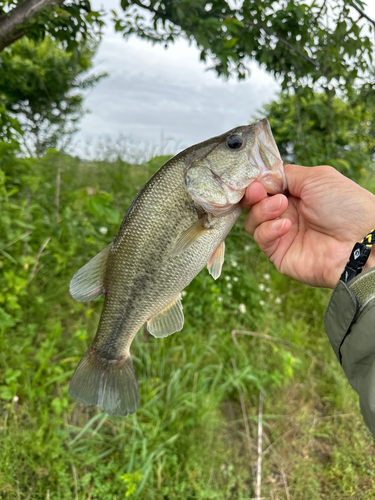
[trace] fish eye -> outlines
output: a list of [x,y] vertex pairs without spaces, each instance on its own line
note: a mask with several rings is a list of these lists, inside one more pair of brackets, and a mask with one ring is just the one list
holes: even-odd
[[229,149],[236,150],[240,149],[243,145],[244,143],[244,139],[239,135],[232,135],[227,138],[227,145]]

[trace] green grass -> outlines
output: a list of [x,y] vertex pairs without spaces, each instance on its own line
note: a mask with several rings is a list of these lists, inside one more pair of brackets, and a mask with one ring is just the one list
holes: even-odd
[[[76,303],[68,293],[69,282],[76,270],[111,241],[126,210],[137,191],[166,158],[155,159],[144,165],[129,165],[121,161],[84,163],[63,157],[59,214],[60,222],[55,222],[54,183],[59,158],[51,153],[47,158],[26,164],[22,162],[0,179],[0,426],[0,499],[43,499],[118,500],[124,498],[153,500],[246,499],[253,498],[257,456],[257,436],[260,392],[264,395],[262,447],[263,451],[261,495],[268,499],[373,499],[375,491],[375,448],[360,415],[356,395],[347,382],[323,331],[323,318],[330,291],[310,288],[277,273],[244,230],[242,218],[227,239],[226,259],[221,278],[215,282],[204,269],[186,290],[183,300],[186,321],[183,331],[164,339],[156,339],[140,331],[133,344],[132,352],[140,384],[141,405],[136,414],[125,418],[109,417],[96,408],[85,408],[67,397],[69,381],[75,367],[96,332],[103,298],[87,303]],[[260,336],[237,335],[235,343],[230,332],[237,329],[260,334]],[[265,335],[288,340],[292,345],[266,339]],[[30,235],[12,244],[25,231],[32,231]],[[38,251],[48,237],[48,244],[39,256]],[[247,437],[244,418],[248,421],[250,442]],[[106,236],[100,232],[100,227],[109,228]],[[240,393],[243,398],[246,416],[241,407]]]

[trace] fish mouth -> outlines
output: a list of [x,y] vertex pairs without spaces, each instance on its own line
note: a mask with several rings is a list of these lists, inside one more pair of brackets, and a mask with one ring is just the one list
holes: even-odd
[[259,171],[258,175],[241,182],[229,181],[225,181],[213,171],[211,170],[212,174],[224,189],[227,202],[224,204],[215,203],[201,196],[200,203],[205,210],[217,217],[225,216],[234,211],[244,196],[247,188],[252,182],[257,181],[261,183],[269,195],[281,193],[285,193],[287,188],[287,183],[281,158],[279,158],[275,168],[271,170],[264,164],[258,164]]
[[266,172],[261,177],[257,179],[265,188],[267,193],[271,195],[276,194],[283,193],[285,194],[287,190],[287,183],[285,174],[283,168],[282,171],[277,173],[272,173],[272,175]]
[[254,165],[259,169],[259,174],[250,181],[248,185],[255,180],[259,181],[265,188],[268,194],[272,194],[285,193],[287,188],[287,183],[284,171],[283,162],[269,124],[268,119],[263,119],[256,124],[256,137],[253,146],[249,149],[248,154],[249,162]]

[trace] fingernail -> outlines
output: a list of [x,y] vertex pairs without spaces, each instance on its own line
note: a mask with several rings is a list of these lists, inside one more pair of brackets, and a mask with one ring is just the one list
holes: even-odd
[[280,196],[271,196],[273,197],[269,198],[265,204],[265,211],[268,212],[274,212],[280,209],[282,201],[282,197]]
[[286,219],[279,219],[272,222],[272,229],[276,231],[281,231],[285,225]]

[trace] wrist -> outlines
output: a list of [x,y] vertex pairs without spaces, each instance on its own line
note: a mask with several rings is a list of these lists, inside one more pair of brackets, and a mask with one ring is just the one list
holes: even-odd
[[341,263],[343,264],[332,270],[324,281],[324,285],[323,285],[325,288],[334,289],[339,281],[342,273],[348,260],[348,257],[346,260]]
[[[323,286],[327,288],[334,289],[338,283],[349,261],[355,242],[352,242],[351,250],[348,250],[347,245],[340,250],[340,255],[337,255],[338,258],[334,266],[332,266],[331,270],[327,273],[325,277]],[[375,267],[375,244],[371,249],[370,255],[367,260],[362,269],[363,271],[371,268]],[[362,240],[362,238],[358,238],[358,242]]]
[[[342,267],[338,276],[334,283],[334,286],[330,286],[330,288],[334,288],[342,275],[345,283],[350,281],[357,275],[364,271],[375,267],[375,256],[374,233],[372,230],[372,234],[366,242],[361,239],[354,246],[348,259]],[[372,247],[366,261],[367,250],[369,249],[364,247]],[[356,255],[357,251],[359,255]]]
[[370,256],[369,257],[363,269],[369,269],[373,267],[375,267],[375,246],[373,246],[371,250]]

